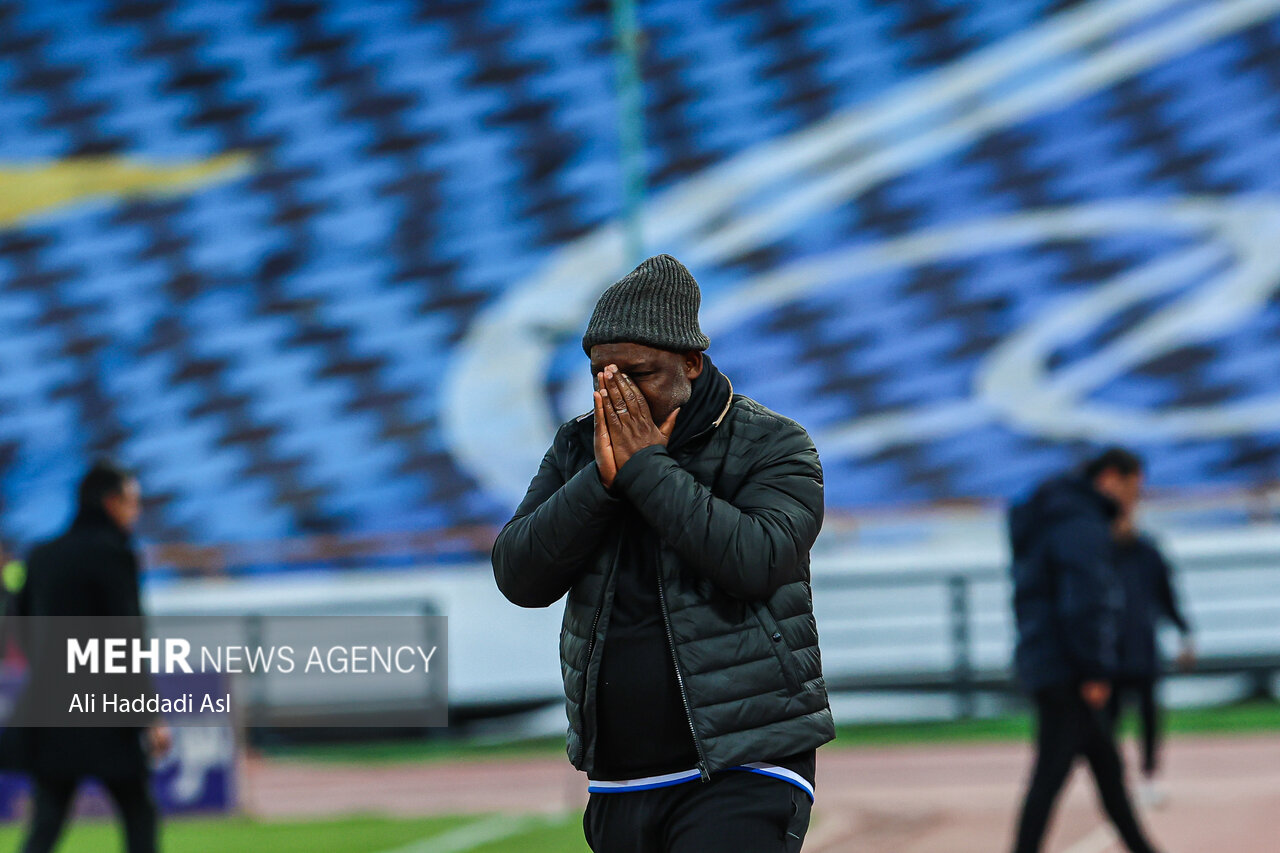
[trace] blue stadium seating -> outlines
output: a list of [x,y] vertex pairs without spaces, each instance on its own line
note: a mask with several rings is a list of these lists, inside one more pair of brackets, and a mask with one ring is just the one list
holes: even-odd
[[[204,543],[265,540],[318,533],[362,534],[500,524],[512,504],[459,461],[442,426],[442,398],[459,344],[480,317],[577,239],[617,221],[623,210],[609,5],[601,0],[451,0],[426,4],[401,0],[0,1],[0,193],[14,175],[92,157],[154,164],[197,163],[232,152],[250,157],[244,171],[150,192],[103,189],[47,209],[37,188],[0,214],[0,539],[15,545],[48,534],[66,519],[71,484],[90,455],[112,452],[138,468],[152,500],[144,535],[153,540]],[[914,164],[734,255],[694,268],[710,298],[729,300],[745,280],[796,262],[958,223],[1098,203],[1186,198],[1268,202],[1280,191],[1280,17],[1260,14],[1099,89],[1080,91]],[[654,197],[741,155],[889,103],[899,87],[947,77],[957,64],[1097,6],[1046,0],[856,0],[657,0],[642,3],[648,177]],[[1103,236],[1022,242],[885,270],[856,270],[722,329],[710,351],[740,390],[807,424],[818,438],[867,416],[967,400],[985,358],[1005,339],[1122,274],[1196,244],[1195,237],[1155,226]],[[997,418],[935,436],[825,457],[832,510],[958,497],[1007,498],[1077,458],[1097,435],[1054,436]],[[1280,296],[1235,324],[1122,371],[1084,397],[1088,402],[1147,412],[1257,400],[1280,391]],[[1245,434],[1124,437],[1149,457],[1158,487],[1252,486],[1280,479],[1280,423]],[[1197,278],[1140,302],[1055,347],[1049,369],[1077,363],[1204,284]],[[586,369],[575,335],[559,330],[545,384],[555,417],[583,412]],[[991,89],[994,98],[1085,61],[1084,48]],[[1178,4],[1109,36],[1137,38],[1199,3]],[[729,212],[768,209],[793,187],[781,181]],[[934,119],[926,116],[895,131],[900,146],[914,144]],[[835,154],[822,170],[854,162],[863,149]]]

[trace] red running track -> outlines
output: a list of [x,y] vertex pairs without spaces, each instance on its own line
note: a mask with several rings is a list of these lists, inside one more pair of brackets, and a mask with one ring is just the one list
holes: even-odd
[[[996,853],[1007,849],[1018,801],[1031,759],[1030,747],[1020,744],[826,748],[819,755],[818,801],[806,851],[810,853]],[[329,816],[344,813],[434,814],[439,813],[551,813],[580,809],[585,800],[583,778],[562,759],[542,758],[418,765],[370,766],[258,759],[247,762],[242,800],[248,812],[265,817]],[[1145,814],[1152,835],[1166,853],[1278,853],[1280,849],[1280,736],[1178,737],[1167,744],[1165,782],[1171,798],[1165,809]],[[1105,828],[1083,762],[1059,807],[1046,853],[1115,853],[1122,850]]]

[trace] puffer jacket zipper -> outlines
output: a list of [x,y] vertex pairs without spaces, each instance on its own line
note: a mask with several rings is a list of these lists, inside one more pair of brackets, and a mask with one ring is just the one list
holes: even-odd
[[661,563],[659,560],[658,587],[659,598],[665,631],[675,670],[679,690],[695,748],[699,757],[698,768],[703,781],[710,781],[709,766],[694,723],[687,692],[674,641],[661,573]]

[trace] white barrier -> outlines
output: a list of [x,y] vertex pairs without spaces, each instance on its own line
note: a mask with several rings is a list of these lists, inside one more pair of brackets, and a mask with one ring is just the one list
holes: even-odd
[[[968,594],[964,619],[970,666],[976,671],[1005,668],[1012,649],[1006,550],[987,526],[948,542],[816,550],[813,570],[815,598],[826,672],[831,681],[907,673],[950,673],[956,662],[953,586],[948,581],[963,577]],[[495,588],[490,567],[483,563],[459,567],[280,575],[241,580],[191,581],[147,592],[148,605],[156,620],[177,613],[237,614],[252,611],[266,615],[310,604],[358,613],[396,601],[409,607],[427,602],[449,617],[450,704],[458,708],[559,700],[561,687],[557,647],[562,605],[533,611],[510,605]],[[1280,524],[1170,535],[1165,540],[1203,655],[1280,656]]]

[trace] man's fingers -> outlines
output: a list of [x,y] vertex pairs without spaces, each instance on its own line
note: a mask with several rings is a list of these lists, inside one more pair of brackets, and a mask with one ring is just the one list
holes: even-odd
[[617,374],[611,376],[606,376],[605,385],[610,402],[615,413],[615,418],[623,414],[629,414],[630,412],[623,394]]
[[680,409],[677,408],[666,418],[664,422],[659,428],[664,437],[669,439],[673,431]]
[[605,489],[612,488],[613,480],[616,474],[616,460],[612,440],[605,417],[604,394],[600,391],[594,391],[593,396],[594,410],[595,414],[594,449],[598,472]]
[[628,407],[634,409],[637,416],[647,420],[652,419],[646,399],[628,375],[621,374],[620,378],[623,382],[624,398]]
[[607,443],[609,437],[607,424],[605,420],[605,415],[601,392],[597,391],[593,393],[593,397],[595,416],[595,431],[597,439],[603,442]]
[[613,439],[610,430],[610,419],[615,424],[619,423],[618,418],[604,391],[595,391],[593,397],[595,416],[595,443],[612,461]]
[[627,374],[619,374],[619,378],[624,399],[629,407],[637,402],[638,394],[634,385]]
[[613,387],[613,379],[606,377],[605,386],[601,393],[602,402],[610,429],[616,428],[621,429],[622,425],[621,414],[626,414],[626,407],[621,401],[621,397]]

